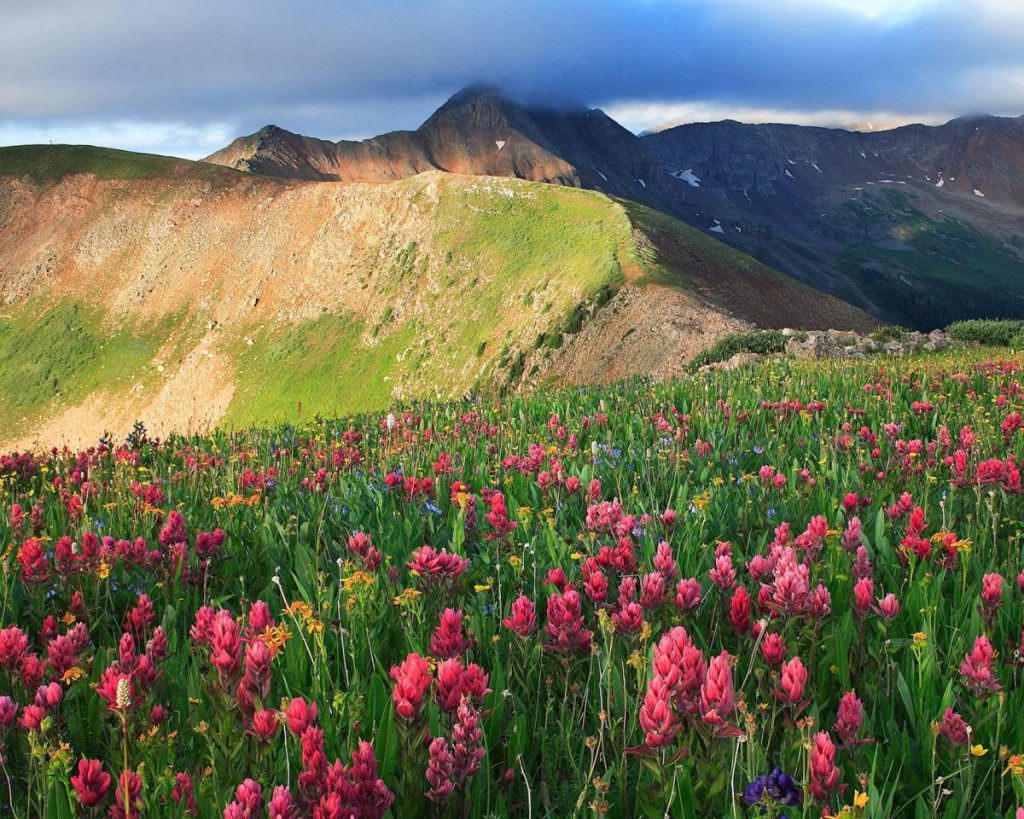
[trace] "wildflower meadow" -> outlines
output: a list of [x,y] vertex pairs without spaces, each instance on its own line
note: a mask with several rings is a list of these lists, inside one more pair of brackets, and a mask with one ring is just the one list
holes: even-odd
[[140,816],[266,817],[567,816],[1008,818],[1024,816],[1024,360],[976,349],[933,356],[820,363],[780,360],[743,370],[507,399],[408,405],[345,419],[314,419],[300,425],[150,441],[141,426],[123,443],[105,440],[87,451],[0,455],[0,813],[17,817]]

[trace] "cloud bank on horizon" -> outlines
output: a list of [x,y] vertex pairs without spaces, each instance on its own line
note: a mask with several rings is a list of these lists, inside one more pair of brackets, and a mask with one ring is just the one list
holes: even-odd
[[665,0],[371,0],[272,2],[265,0],[116,1],[0,0],[0,143],[83,142],[198,158],[267,123],[326,138],[360,138],[396,128],[414,128],[452,92],[471,82],[493,82],[523,101],[548,104],[582,103],[602,108],[637,132],[671,122],[728,118],[878,128],[914,121],[937,122],[965,113],[1024,114],[1024,4],[1018,0]]

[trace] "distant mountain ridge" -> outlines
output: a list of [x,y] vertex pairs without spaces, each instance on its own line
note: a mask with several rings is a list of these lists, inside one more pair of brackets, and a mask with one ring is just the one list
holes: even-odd
[[495,90],[475,87],[454,96],[415,131],[396,131],[366,140],[332,142],[294,134],[271,124],[252,135],[238,139],[206,160],[265,175],[311,180],[384,181],[399,179],[432,170],[479,175],[509,176],[578,186],[578,178],[570,164],[554,154],[543,132],[524,109],[507,103]]
[[910,125],[884,131],[864,132],[796,125],[747,125],[732,121],[683,125],[637,137],[600,110],[581,107],[560,110],[520,105],[492,87],[473,86],[456,94],[416,130],[394,132],[360,142],[316,140],[270,126],[207,157],[208,161],[264,175],[317,180],[386,181],[430,170],[515,177],[594,189],[667,212],[782,270],[868,310],[880,318],[928,329],[968,315],[1024,316],[1024,117],[965,116],[940,126]]

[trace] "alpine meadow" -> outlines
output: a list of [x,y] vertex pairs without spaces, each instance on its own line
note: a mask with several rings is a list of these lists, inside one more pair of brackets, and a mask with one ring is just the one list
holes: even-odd
[[297,1],[0,2],[0,608],[0,816],[16,819],[503,819],[1024,819],[1024,83],[1024,10],[1013,0],[691,0]]

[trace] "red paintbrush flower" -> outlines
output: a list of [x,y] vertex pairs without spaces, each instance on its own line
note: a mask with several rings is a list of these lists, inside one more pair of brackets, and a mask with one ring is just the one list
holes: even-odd
[[432,681],[428,661],[416,653],[410,653],[403,662],[391,668],[390,675],[395,683],[392,693],[396,714],[404,720],[413,721],[418,717],[423,703],[423,698]]
[[445,659],[459,656],[464,653],[468,645],[463,633],[463,615],[461,610],[446,608],[441,615],[439,624],[431,636],[430,645],[430,651],[432,655],[440,659]]
[[820,803],[827,803],[831,794],[836,790],[839,776],[839,771],[835,763],[835,746],[827,732],[818,732],[813,739],[810,757],[810,775],[809,790],[812,796]]
[[779,689],[775,692],[775,696],[783,702],[790,705],[798,705],[803,698],[805,686],[808,678],[807,670],[798,656],[794,656],[782,665]]
[[291,700],[286,710],[287,726],[292,733],[300,737],[308,727],[316,724],[317,716],[317,704],[311,700],[308,704],[304,698],[296,697]]
[[731,661],[731,656],[724,651],[710,661],[701,691],[701,717],[704,722],[713,725],[719,725],[731,716],[735,708]]
[[95,808],[105,799],[110,788],[112,777],[104,771],[100,760],[82,758],[79,762],[77,768],[77,774],[72,776],[70,781],[75,790],[78,799],[81,805],[86,808]]
[[844,745],[851,745],[856,743],[858,733],[861,727],[863,719],[863,704],[857,696],[855,691],[849,691],[841,698],[836,719],[833,728]]
[[536,631],[537,623],[535,604],[525,595],[520,595],[512,604],[509,617],[503,620],[503,625],[521,637],[528,637]]

